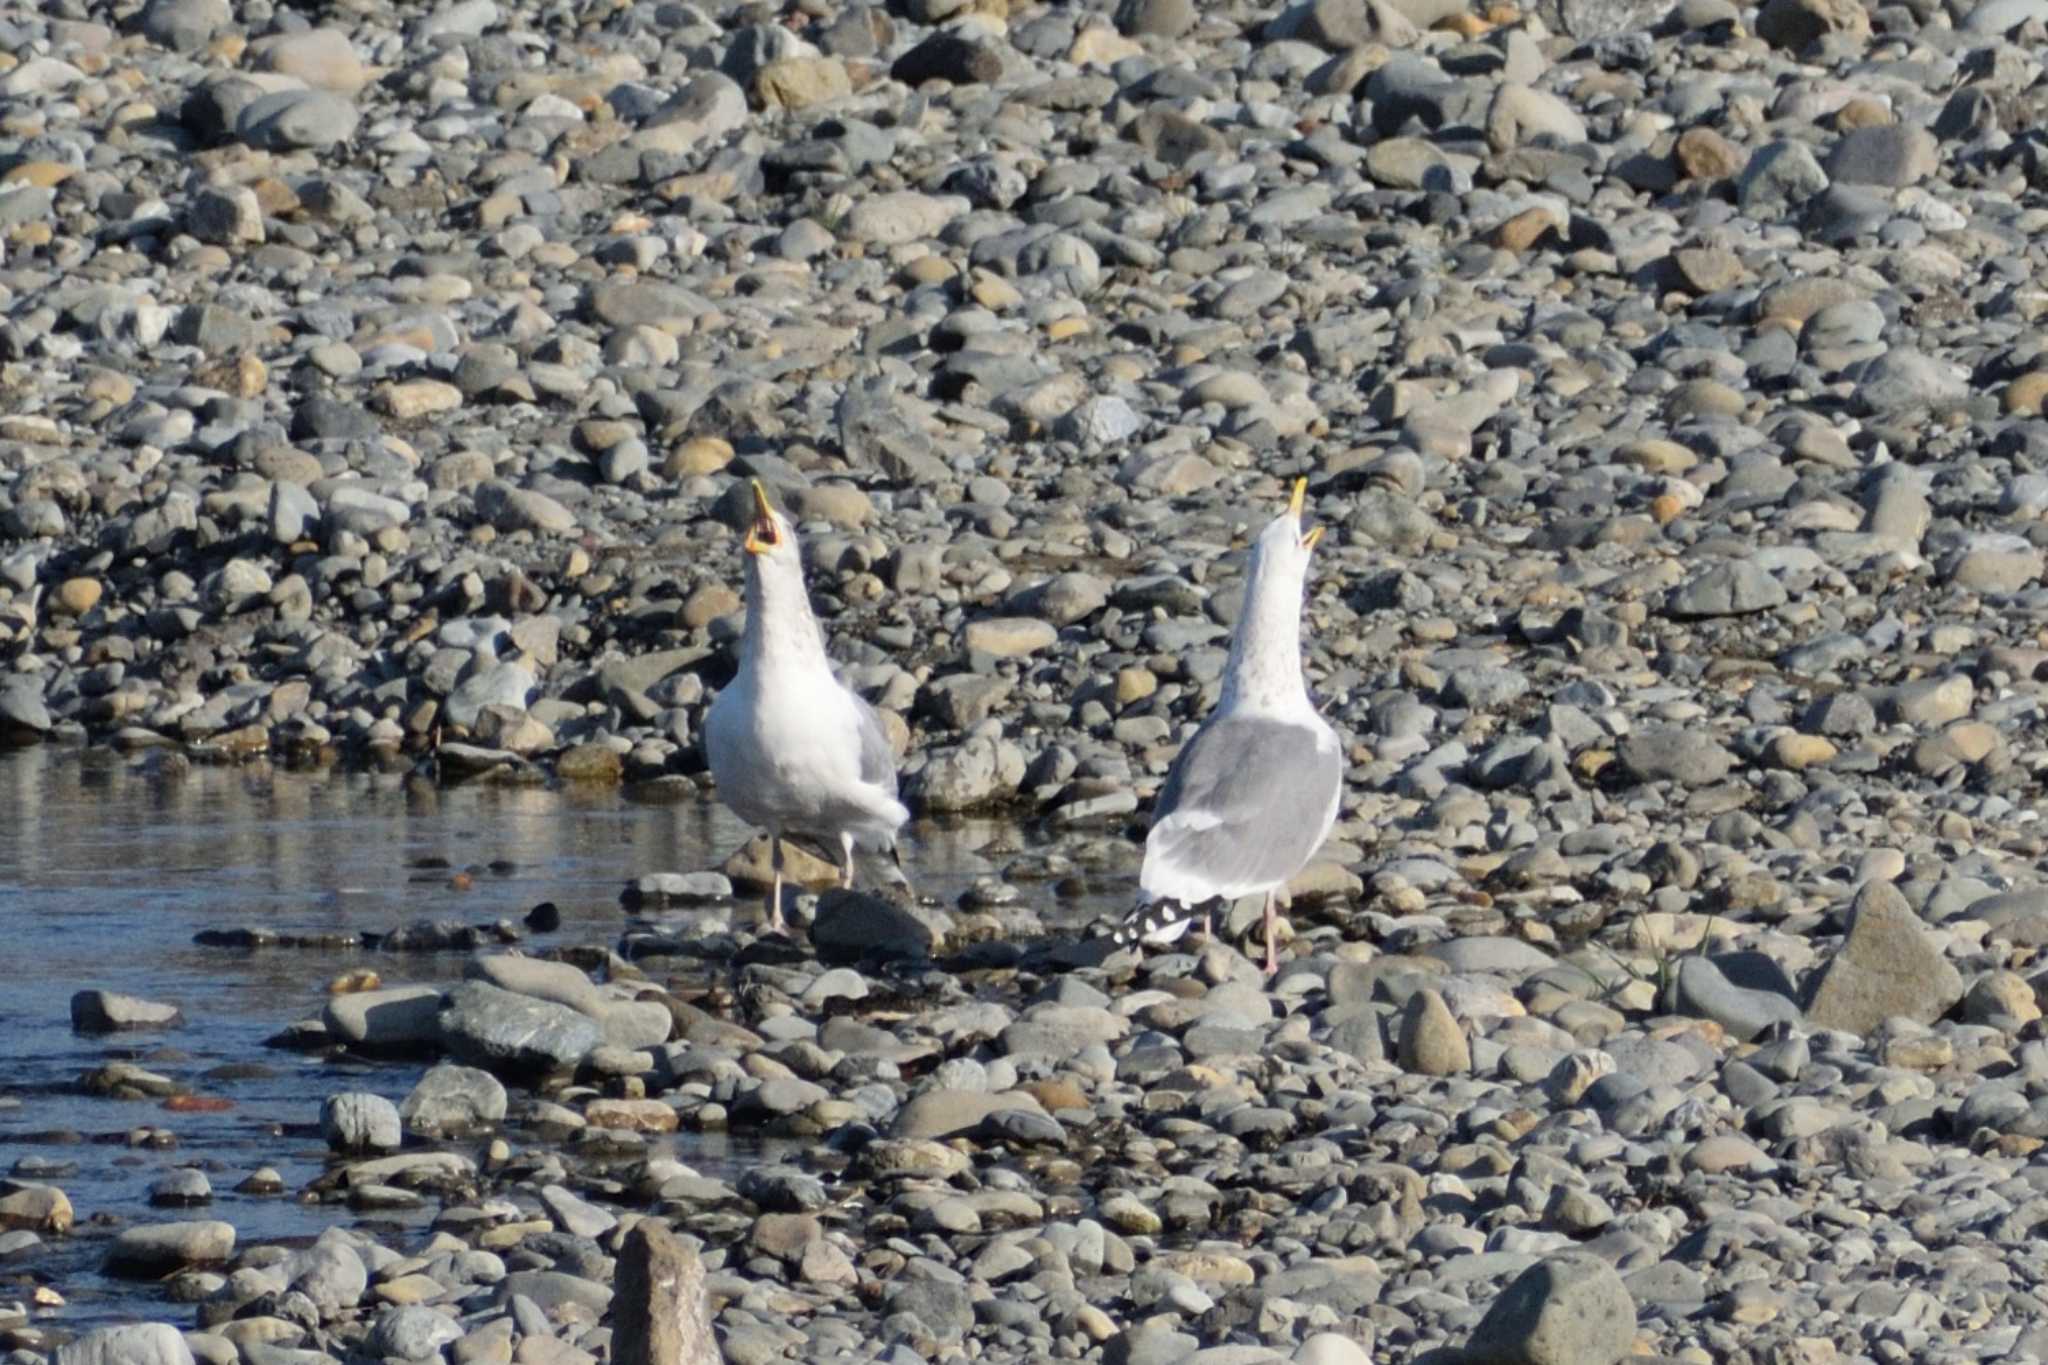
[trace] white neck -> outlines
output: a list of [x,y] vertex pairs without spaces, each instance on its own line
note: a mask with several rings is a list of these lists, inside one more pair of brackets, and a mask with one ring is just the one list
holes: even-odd
[[792,547],[787,555],[774,553],[749,555],[746,580],[746,616],[741,649],[742,668],[814,664],[828,668],[820,627],[812,610],[802,575],[801,564]]
[[1236,704],[1267,711],[1312,711],[1301,668],[1300,623],[1306,563],[1277,562],[1260,553],[1253,558],[1243,608],[1225,672],[1221,705]]

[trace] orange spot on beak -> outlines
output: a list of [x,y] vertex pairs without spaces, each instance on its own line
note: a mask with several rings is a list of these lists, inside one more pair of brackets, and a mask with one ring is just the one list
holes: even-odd
[[756,508],[755,518],[748,530],[743,545],[747,553],[758,555],[772,550],[779,545],[781,538],[779,526],[765,489],[758,479],[751,482]]

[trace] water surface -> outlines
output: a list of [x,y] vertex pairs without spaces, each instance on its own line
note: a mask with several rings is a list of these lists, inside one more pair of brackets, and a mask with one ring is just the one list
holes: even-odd
[[[714,867],[750,833],[716,804],[640,805],[616,790],[570,791],[473,784],[444,789],[397,774],[280,771],[267,766],[200,767],[167,781],[138,758],[42,747],[0,754],[0,1040],[0,1171],[57,1183],[73,1201],[80,1224],[73,1235],[0,1265],[0,1301],[26,1297],[35,1283],[51,1283],[69,1302],[46,1320],[71,1330],[117,1320],[190,1320],[191,1309],[165,1304],[155,1287],[110,1280],[97,1273],[109,1238],[131,1223],[209,1216],[234,1223],[242,1244],[309,1237],[356,1214],[294,1199],[327,1165],[315,1128],[323,1097],[350,1088],[403,1097],[423,1064],[334,1061],[262,1045],[289,1022],[319,1013],[327,981],[352,968],[373,967],[388,984],[459,976],[464,955],[292,949],[244,953],[194,946],[198,931],[253,924],[288,933],[377,933],[420,918],[519,919],[542,900],[561,908],[563,928],[536,943],[613,943],[625,921],[619,892],[642,872]],[[949,901],[988,866],[976,850],[1016,832],[971,825],[948,831],[921,830],[905,855],[922,892]],[[132,1060],[235,1105],[224,1114],[170,1113],[155,1101],[114,1101],[81,1094],[78,1077],[112,1059]],[[70,996],[92,986],[179,1004],[188,1022],[172,1032],[85,1037],[69,1029]],[[216,1198],[202,1210],[150,1209],[147,1188],[167,1171],[193,1163],[207,1170]],[[682,1137],[680,1157],[716,1169],[734,1154],[724,1138]],[[266,1164],[284,1175],[285,1197],[242,1196],[232,1187]],[[153,1129],[170,1134],[171,1146],[135,1145],[130,1135]],[[263,1074],[218,1076],[213,1068],[254,1062]],[[38,1160],[75,1166],[50,1177],[31,1174]],[[422,1229],[433,1206],[396,1219]]]

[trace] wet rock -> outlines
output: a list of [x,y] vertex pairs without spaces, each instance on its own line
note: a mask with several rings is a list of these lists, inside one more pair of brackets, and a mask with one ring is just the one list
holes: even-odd
[[428,986],[404,986],[333,996],[322,1009],[322,1023],[333,1036],[345,1042],[373,1047],[393,1047],[440,1042],[439,1015],[444,1002],[441,990]]
[[323,1314],[329,1316],[356,1306],[368,1286],[368,1271],[359,1252],[335,1231],[321,1234],[313,1245],[288,1257],[278,1269],[286,1288],[304,1295]]
[[226,1262],[234,1253],[236,1237],[232,1224],[219,1221],[198,1221],[132,1226],[118,1234],[107,1254],[107,1268],[111,1274],[152,1277],[193,1266]]
[[0,743],[10,744],[38,740],[50,732],[54,724],[52,716],[44,702],[40,687],[33,678],[18,676],[0,681]]
[[189,1207],[209,1203],[212,1198],[212,1185],[203,1171],[188,1168],[172,1172],[151,1184],[148,1200],[153,1207]]
[[930,958],[938,941],[930,925],[909,909],[872,895],[834,889],[820,897],[817,914],[809,935],[821,961],[829,963],[856,963],[868,957],[916,960]]
[[517,1074],[569,1069],[606,1040],[602,1026],[589,1016],[567,1006],[514,993],[480,981],[464,981],[449,991],[437,1018],[442,1043],[456,1059],[487,1070]]
[[397,1149],[403,1140],[399,1109],[389,1099],[367,1092],[348,1092],[329,1097],[322,1106],[320,1121],[322,1135],[332,1149],[339,1151],[388,1151]]
[[504,1085],[486,1070],[443,1063],[425,1071],[397,1110],[406,1127],[422,1136],[432,1138],[455,1137],[503,1122],[508,1112],[508,1097]]
[[144,1000],[103,990],[88,990],[75,993],[70,1002],[72,1027],[75,1032],[92,1034],[131,1030],[182,1027],[185,1021],[182,1011],[174,1005]]

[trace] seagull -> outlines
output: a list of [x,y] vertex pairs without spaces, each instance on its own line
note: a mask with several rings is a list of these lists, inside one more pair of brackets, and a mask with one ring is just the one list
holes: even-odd
[[1310,701],[1302,675],[1300,637],[1302,600],[1310,556],[1324,528],[1301,529],[1307,479],[1296,480],[1287,509],[1261,532],[1253,547],[1242,614],[1235,629],[1218,705],[1175,759],[1155,803],[1139,880],[1139,906],[1112,935],[1118,943],[1169,943],[1181,937],[1198,909],[1251,894],[1264,893],[1265,972],[1277,973],[1276,902],[1282,887],[1308,863],[1336,822],[1344,765],[1337,735]]
[[897,831],[910,814],[899,800],[894,754],[874,708],[834,677],[805,587],[800,549],[791,524],[774,510],[760,481],[751,482],[756,512],[746,535],[746,616],[737,675],[716,697],[704,721],[704,744],[720,797],[741,818],[769,832],[773,875],[766,920],[767,932],[782,933],[783,838],[801,833],[838,844],[843,859],[841,887],[853,886],[856,848],[894,854]]

